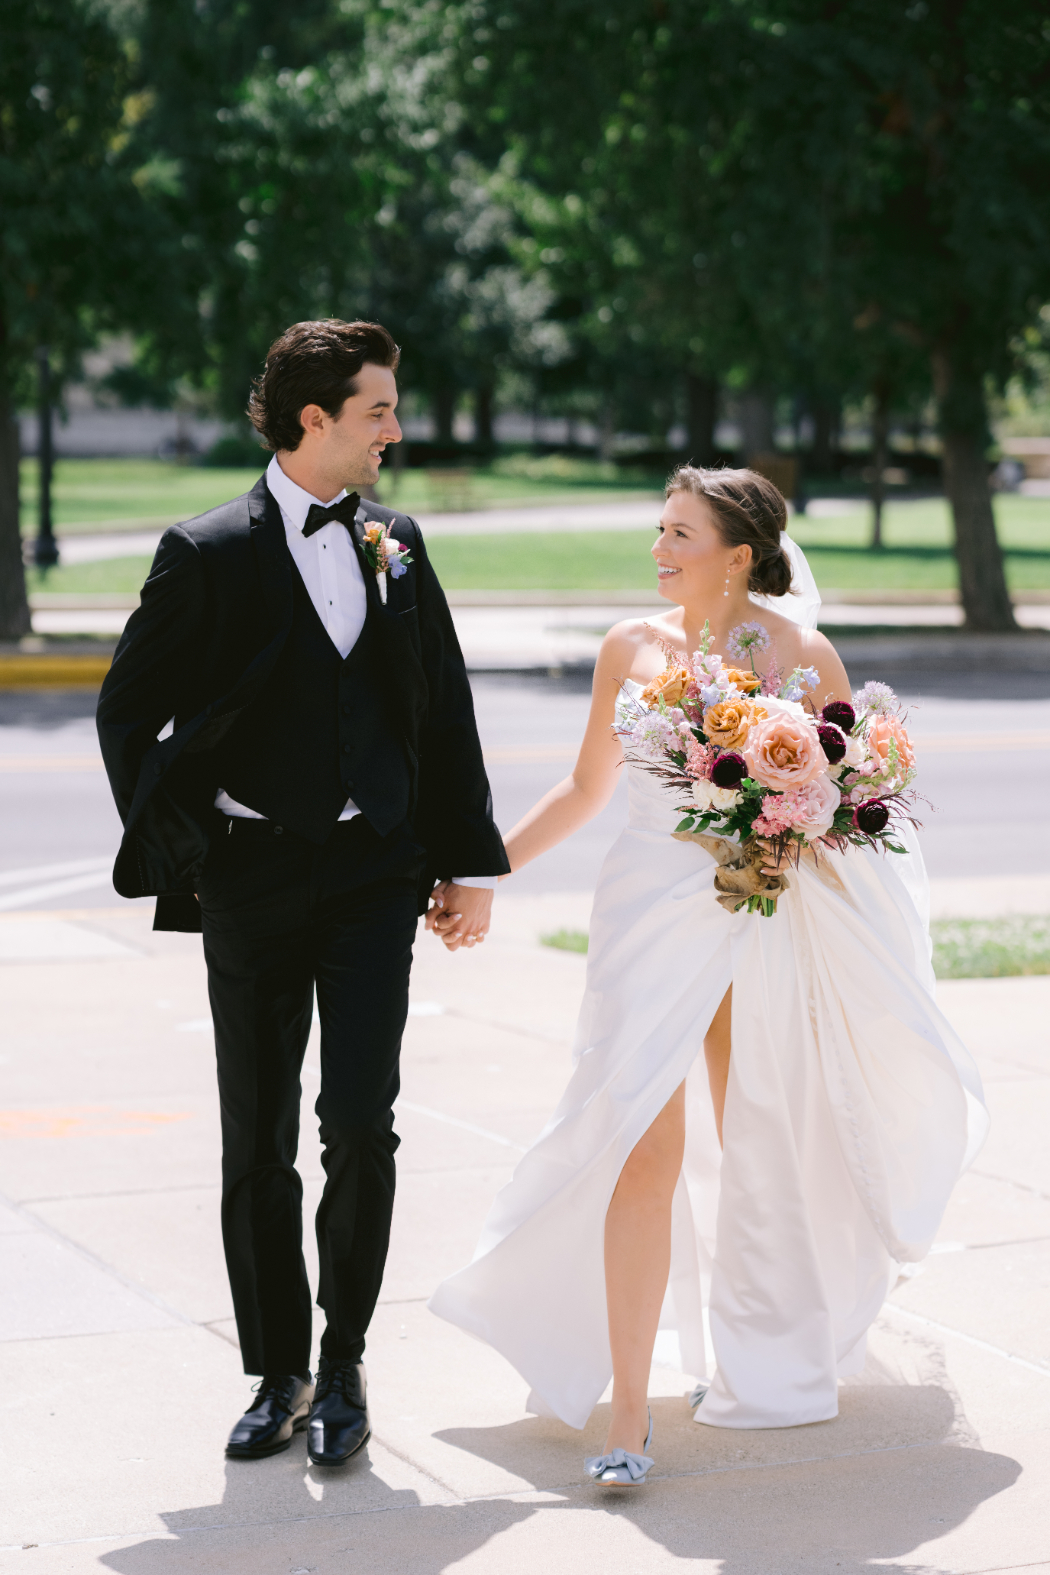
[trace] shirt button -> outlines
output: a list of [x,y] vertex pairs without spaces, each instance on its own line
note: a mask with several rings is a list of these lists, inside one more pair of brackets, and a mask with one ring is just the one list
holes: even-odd
[[162,765],[158,763],[154,765],[154,771],[155,775],[159,776],[162,772]]
[[351,715],[351,707],[348,705],[343,705],[342,710],[344,715]]
[[279,825],[274,825],[274,834],[278,836],[283,834],[283,827]]
[[351,753],[351,746],[348,744],[344,744],[343,748],[343,752],[347,754]]

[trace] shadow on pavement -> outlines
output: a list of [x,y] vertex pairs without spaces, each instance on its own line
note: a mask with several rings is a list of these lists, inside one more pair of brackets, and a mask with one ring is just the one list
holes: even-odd
[[[826,1569],[856,1575],[883,1561],[898,1559],[960,1527],[981,1503],[1013,1485],[1022,1470],[1015,1460],[971,1446],[972,1435],[950,1390],[934,1385],[877,1384],[843,1390],[843,1414],[833,1422],[783,1430],[733,1431],[696,1426],[679,1398],[653,1401],[655,1468],[644,1488],[602,1488],[583,1481],[583,1455],[599,1449],[609,1414],[606,1406],[598,1407],[583,1435],[539,1418],[488,1429],[456,1429],[436,1434],[443,1442],[489,1461],[542,1490],[567,1494],[565,1502],[536,1505],[537,1516],[567,1507],[629,1522],[676,1559],[721,1561],[722,1575],[765,1575],[803,1563],[807,1573]],[[593,1534],[576,1529],[573,1537],[587,1539]],[[905,1568],[926,1571],[922,1562]]]
[[[229,1572],[287,1571],[296,1575],[356,1567],[355,1558],[377,1570],[436,1575],[534,1513],[534,1506],[505,1501],[487,1505],[425,1503],[414,1489],[390,1487],[365,1452],[345,1468],[334,1472],[307,1466],[301,1437],[286,1454],[258,1462],[226,1462],[226,1487],[220,1503],[160,1514],[168,1533],[101,1555],[99,1565],[122,1575],[213,1575]],[[402,1468],[397,1460],[389,1460],[391,1477]]]

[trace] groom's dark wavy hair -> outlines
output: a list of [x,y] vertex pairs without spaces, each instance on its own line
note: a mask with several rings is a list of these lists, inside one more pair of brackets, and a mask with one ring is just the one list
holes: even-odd
[[781,544],[781,534],[787,523],[787,506],[778,488],[764,476],[752,469],[706,468],[682,465],[669,476],[665,491],[668,498],[673,492],[684,491],[702,499],[709,505],[721,538],[727,547],[750,545],[752,555],[748,589],[754,593],[778,597],[791,591],[792,565]]
[[386,328],[376,322],[331,319],[294,323],[270,346],[262,375],[253,383],[246,412],[266,447],[272,450],[295,451],[303,438],[300,411],[308,404],[316,404],[336,418],[345,400],[356,392],[356,377],[366,363],[397,370],[401,351]]

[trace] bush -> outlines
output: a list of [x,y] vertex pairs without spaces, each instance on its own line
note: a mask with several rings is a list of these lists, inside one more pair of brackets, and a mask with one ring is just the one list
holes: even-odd
[[230,433],[217,440],[202,458],[201,463],[206,466],[228,468],[252,468],[258,471],[264,470],[270,458],[269,451],[262,447],[257,438],[243,433]]

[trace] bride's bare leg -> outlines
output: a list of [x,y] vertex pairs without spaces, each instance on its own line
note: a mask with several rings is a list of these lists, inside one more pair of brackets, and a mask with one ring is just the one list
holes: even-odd
[[705,1058],[719,1144],[723,1142],[723,1121],[731,1052],[731,1022],[732,986],[731,984],[714,1015],[704,1042]]
[[683,1160],[685,1129],[684,1082],[665,1106],[627,1158],[609,1206],[605,1227],[605,1268],[609,1327],[614,1379],[611,1422],[604,1452],[619,1448],[640,1453],[647,1432],[647,1391],[654,1344],[670,1266],[672,1197]]

